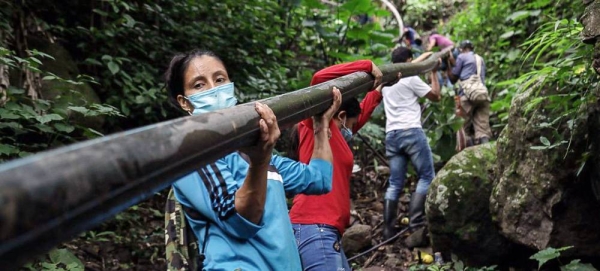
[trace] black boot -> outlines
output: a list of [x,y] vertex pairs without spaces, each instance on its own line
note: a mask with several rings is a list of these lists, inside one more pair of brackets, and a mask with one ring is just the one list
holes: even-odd
[[420,194],[416,192],[412,194],[410,203],[409,208],[409,213],[410,219],[409,228],[411,233],[405,240],[406,246],[410,248],[419,247],[427,245],[428,241],[426,236],[427,232],[425,227],[426,223],[425,214],[425,208],[426,194]]
[[397,213],[398,201],[396,200],[387,200],[386,198],[384,208],[384,219],[383,240],[387,240],[395,235],[395,226],[397,217]]
[[409,214],[410,220],[409,227],[412,229],[425,225],[425,213],[424,209],[425,209],[426,194],[421,194],[414,192],[411,196],[411,200],[409,206]]

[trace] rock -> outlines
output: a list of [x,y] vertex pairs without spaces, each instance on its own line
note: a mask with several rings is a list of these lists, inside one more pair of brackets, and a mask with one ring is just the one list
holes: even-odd
[[447,163],[438,173],[430,186],[426,206],[426,212],[433,249],[447,255],[451,252],[455,254],[469,266],[480,266],[498,264],[506,257],[510,249],[509,241],[501,236],[498,230],[493,223],[489,211],[489,199],[492,189],[492,182],[491,176],[496,160],[495,142],[468,148],[451,158]]
[[[51,100],[55,103],[55,108],[65,115],[70,114],[70,118],[74,123],[97,130],[101,130],[104,122],[104,117],[100,116],[92,117],[84,117],[80,114],[67,110],[67,107],[71,105],[76,106],[83,106],[101,102],[99,97],[87,83],[77,84],[77,85],[55,80],[43,80],[41,92],[42,99]],[[68,51],[63,47],[57,43],[50,43],[49,41],[38,38],[31,37],[28,41],[33,48],[52,56],[54,60],[46,58],[41,59],[43,64],[42,68],[43,70],[54,74],[66,80],[75,80],[80,73],[75,62]]]
[[371,245],[371,235],[372,227],[367,225],[359,224],[355,224],[346,230],[342,238],[342,242],[344,249],[345,253],[348,254],[359,252],[364,248]]
[[385,262],[384,264],[385,266],[394,267],[400,266],[402,265],[402,261],[399,259],[395,257],[389,257]]
[[585,3],[583,3],[587,5],[583,14],[580,19],[584,27],[583,28],[581,33],[582,41],[593,45],[600,36],[600,1],[596,0],[596,1]]
[[384,264],[385,266],[390,267],[397,267],[402,265],[402,261],[395,255],[397,254],[388,254],[388,257]]
[[[498,140],[496,181],[490,199],[490,209],[494,220],[501,229],[501,233],[513,242],[538,250],[553,247],[575,246],[574,248],[565,252],[568,256],[579,257],[600,257],[600,218],[597,214],[600,204],[594,196],[592,182],[599,176],[600,164],[592,166],[597,159],[598,153],[590,151],[590,142],[592,150],[600,143],[598,133],[592,133],[600,125],[598,102],[588,104],[579,111],[580,117],[571,121],[565,120],[557,123],[558,127],[545,127],[549,123],[565,112],[554,112],[545,109],[546,99],[534,108],[530,107],[532,99],[558,93],[555,87],[541,90],[536,96],[533,89],[515,96],[510,112],[508,124]],[[551,148],[533,149],[544,145],[541,137],[545,137],[553,144],[562,140],[566,143]],[[584,157],[588,157],[584,171],[578,174]]]
[[586,5],[586,9],[580,19],[583,25],[583,29],[581,33],[582,41],[589,44],[595,44],[593,58],[592,66],[596,73],[600,74],[600,0],[584,0],[584,5]]
[[423,247],[428,245],[427,231],[426,231],[425,227],[421,227],[407,236],[404,240],[404,244],[405,244],[407,248]]
[[379,201],[374,201],[371,206],[371,210],[372,210],[378,213],[383,213],[384,207],[383,203]]

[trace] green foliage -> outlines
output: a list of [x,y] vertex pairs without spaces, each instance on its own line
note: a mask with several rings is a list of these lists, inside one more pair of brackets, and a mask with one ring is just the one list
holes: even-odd
[[597,271],[596,267],[595,269],[591,264],[586,264],[580,263],[580,260],[576,259],[578,260],[573,260],[568,264],[560,267],[561,269],[561,271]]
[[31,263],[26,264],[23,268],[25,270],[29,270],[34,271],[34,270],[57,271],[82,271],[85,269],[83,263],[72,253],[66,249],[54,249],[47,254],[38,260]]
[[563,19],[555,22],[550,22],[543,25],[523,45],[526,49],[523,58],[528,59],[534,58],[532,65],[532,71],[524,74],[514,80],[515,88],[521,92],[532,90],[535,97],[525,104],[525,114],[531,114],[535,112],[544,112],[539,116],[546,119],[537,128],[548,132],[551,137],[541,136],[540,141],[541,145],[532,146],[531,149],[541,150],[552,149],[564,145],[570,145],[574,129],[581,114],[586,112],[584,108],[596,101],[596,97],[591,90],[597,87],[597,75],[589,68],[590,64],[591,49],[581,43],[579,37],[582,27],[580,23],[572,20]]
[[61,78],[54,74],[43,71],[42,58],[52,59],[52,56],[34,50],[29,52],[31,56],[27,57],[18,57],[12,51],[0,46],[0,63],[9,67],[9,71],[16,73],[31,72],[44,74],[41,81],[55,81],[62,82],[75,96],[79,95],[84,104],[80,106],[75,106],[71,98],[59,96],[52,100],[34,99],[29,96],[26,90],[16,86],[9,86],[7,90],[6,101],[0,109],[0,130],[4,136],[0,140],[0,161],[8,160],[14,158],[23,156],[57,146],[74,142],[83,139],[95,137],[102,134],[80,123],[81,117],[116,116],[121,116],[118,110],[108,105],[101,104],[87,103],[80,94],[69,87],[75,85],[94,82],[90,77],[81,75],[75,80],[69,80]]
[[362,59],[370,59],[379,64],[388,62],[390,49],[394,46],[393,41],[398,32],[397,28],[384,29],[379,23],[372,22],[361,23],[356,17],[360,15],[367,15],[372,18],[377,16],[386,17],[390,16],[389,12],[368,0],[349,0],[338,6],[326,6],[316,1],[304,0],[301,10],[301,17],[304,18],[302,25],[304,27],[299,45],[308,53],[312,51],[322,58],[323,62],[320,66],[330,65],[335,63],[352,61]]
[[[498,270],[496,265],[478,268],[468,267],[453,254],[452,257],[452,262],[443,264],[435,263],[428,265],[416,263],[410,266],[409,271],[439,271],[443,270],[466,271],[491,271]],[[555,248],[550,247],[540,251],[530,257],[530,259],[538,261],[538,271],[547,262],[555,259],[558,260],[560,256],[560,252],[573,248],[573,246],[567,246],[569,247]],[[574,259],[569,264],[560,266],[561,271],[579,270],[584,271],[595,271],[597,270],[590,264],[581,263],[579,259]]]
[[423,119],[423,127],[428,137],[430,145],[434,154],[434,160],[437,162],[441,160],[446,161],[455,154],[455,145],[448,142],[455,142],[455,133],[463,124],[463,119],[455,116],[454,90],[444,87],[442,87],[441,93],[442,97],[440,101],[436,103],[425,102],[425,109],[422,115]]
[[407,0],[397,6],[401,11],[404,24],[417,29],[429,30],[444,22],[444,20],[456,13],[464,4],[465,0],[445,0],[441,1],[421,0]]
[[556,249],[551,247],[544,249],[533,255],[529,258],[538,261],[538,270],[540,270],[542,266],[543,265],[547,262],[551,260],[556,259],[560,257],[560,252],[573,248],[574,247],[570,246],[568,247],[564,247]]
[[[451,35],[456,42],[468,38],[474,43],[476,52],[482,56],[486,62],[487,71],[486,82],[493,101],[491,109],[495,116],[492,120],[496,132],[500,130],[505,126],[508,119],[508,112],[514,95],[530,86],[526,84],[527,78],[536,78],[541,72],[528,72],[542,66],[547,68],[546,74],[569,76],[572,72],[558,73],[556,67],[550,67],[554,63],[561,63],[562,57],[571,53],[575,45],[574,34],[577,30],[571,18],[575,19],[581,14],[582,6],[579,2],[565,1],[551,1],[545,0],[527,1],[521,0],[488,2],[475,0],[469,0],[462,11],[454,16],[450,22],[444,27]],[[529,38],[528,34],[541,27],[537,37]],[[547,26],[556,24],[559,30],[555,31]],[[556,17],[566,18],[557,22]],[[566,61],[565,66],[572,64]],[[548,37],[555,37],[551,41]],[[529,58],[535,56],[533,60]]]
[[[368,0],[350,0],[338,6],[329,6],[313,0],[284,1],[266,0],[236,1],[180,1],[176,2],[157,0],[143,3],[120,0],[110,0],[85,3],[69,3],[47,9],[42,14],[49,22],[45,28],[53,34],[74,42],[66,44],[80,63],[79,67],[83,72],[93,75],[100,84],[94,87],[102,100],[119,109],[127,118],[123,119],[108,118],[107,129],[112,130],[129,129],[180,115],[168,105],[161,76],[172,56],[177,52],[184,52],[196,48],[203,48],[215,51],[224,61],[239,91],[237,94],[241,102],[264,98],[307,86],[314,71],[334,63],[383,55],[388,56],[396,30],[386,30],[376,23],[361,24],[356,19],[358,15],[387,16],[388,12]],[[27,6],[33,9],[38,1],[33,1]]]

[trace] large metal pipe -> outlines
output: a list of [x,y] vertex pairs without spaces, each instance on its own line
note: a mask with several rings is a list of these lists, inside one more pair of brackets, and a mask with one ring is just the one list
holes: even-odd
[[[0,266],[2,270],[14,270],[37,255],[90,228],[163,189],[179,177],[242,147],[251,145],[257,139],[259,118],[251,102],[230,108],[200,115],[184,117],[44,152],[0,165]],[[331,81],[271,98],[262,101],[271,107],[278,119],[279,125],[284,128],[325,110],[331,103],[331,87],[338,86],[345,98],[371,90],[373,83],[372,76],[363,72],[357,72]],[[382,66],[383,82],[395,81],[398,71],[407,76],[425,73],[433,68],[441,52],[418,64],[398,64]]]

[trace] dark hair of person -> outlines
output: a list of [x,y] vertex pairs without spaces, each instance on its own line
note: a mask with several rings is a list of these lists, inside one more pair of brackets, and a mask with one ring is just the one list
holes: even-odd
[[412,58],[413,56],[413,54],[411,50],[405,47],[397,47],[392,53],[392,63],[404,63],[408,61],[408,59]]
[[[296,124],[287,131],[288,136],[287,140],[290,142],[287,151],[287,157],[296,161],[299,161],[299,142],[298,125]],[[336,114],[336,118],[341,111],[346,111],[346,118],[354,118],[359,116],[361,112],[360,104],[357,98],[353,97],[348,100],[343,102],[340,106]]]
[[467,49],[465,48],[472,50],[474,49],[474,47],[471,41],[469,40],[464,40],[460,42],[459,47],[461,49]]
[[185,73],[191,61],[192,60],[197,57],[208,56],[212,57],[218,60],[222,63],[224,62],[213,52],[208,50],[203,50],[197,49],[191,51],[184,54],[178,54],[173,57],[164,75],[165,79],[165,85],[168,92],[169,101],[177,107],[179,107],[179,103],[177,101],[177,95],[184,95],[184,79]]
[[339,112],[344,111],[346,112],[346,117],[348,118],[352,118],[357,117],[361,114],[361,109],[360,104],[357,98],[353,97],[341,103],[341,105],[336,114],[336,117]]

